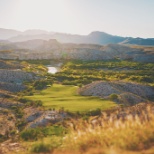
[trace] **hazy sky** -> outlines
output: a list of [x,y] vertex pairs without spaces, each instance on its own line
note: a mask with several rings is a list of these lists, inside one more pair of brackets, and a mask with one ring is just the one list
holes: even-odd
[[154,0],[0,0],[0,28],[6,28],[19,30],[36,29],[41,29],[49,31],[53,31],[69,33],[78,34],[87,34],[93,31],[103,31],[115,35],[125,36],[142,37],[154,37]]

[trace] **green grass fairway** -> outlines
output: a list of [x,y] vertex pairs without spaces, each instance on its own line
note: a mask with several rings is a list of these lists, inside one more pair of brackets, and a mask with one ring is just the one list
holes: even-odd
[[25,96],[25,98],[32,100],[40,100],[43,102],[43,106],[48,109],[50,108],[54,108],[58,109],[62,107],[64,107],[65,110],[68,110],[72,112],[78,111],[83,112],[99,108],[105,110],[103,109],[108,109],[116,105],[115,103],[111,101],[98,98],[97,97],[83,96],[78,95],[77,92],[78,87],[76,86],[64,85],[54,84],[54,85],[46,89],[34,94],[33,96]]

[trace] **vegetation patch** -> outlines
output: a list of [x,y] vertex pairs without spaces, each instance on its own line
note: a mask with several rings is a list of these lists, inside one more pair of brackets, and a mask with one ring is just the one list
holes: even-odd
[[20,135],[21,139],[23,139],[25,141],[35,141],[43,137],[51,136],[55,135],[53,136],[62,136],[66,133],[66,129],[62,126],[55,125],[53,126],[49,126],[40,128],[38,127],[39,128],[34,128],[23,130]]
[[102,80],[106,81],[121,80],[130,81],[134,81],[136,82],[150,84],[154,83],[154,63],[145,63],[120,60],[110,60],[108,61],[70,61],[65,63],[62,68],[61,71],[53,75],[56,79],[58,81],[66,85],[77,85],[79,86],[84,85],[90,83],[94,81]]
[[88,96],[81,96],[77,94],[78,87],[76,86],[67,85],[53,84],[53,86],[41,91],[35,92],[33,96],[25,96],[26,99],[37,101],[35,100],[40,100],[43,102],[43,106],[47,108],[48,109],[53,108],[58,109],[63,107],[66,110],[68,110],[72,112],[76,112],[78,111],[83,112],[87,112],[87,111],[99,108],[103,110],[111,108],[117,105],[112,101],[106,100],[100,98]]
[[50,144],[40,143],[33,145],[31,151],[31,152],[38,153],[42,153],[51,152],[51,149]]

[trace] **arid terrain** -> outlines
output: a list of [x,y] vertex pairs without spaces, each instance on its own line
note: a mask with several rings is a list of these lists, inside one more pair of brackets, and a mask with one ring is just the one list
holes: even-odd
[[92,44],[70,44],[72,43],[63,44],[53,39],[46,41],[47,40],[43,40],[39,39],[41,40],[29,40],[29,41],[13,43],[9,42],[4,42],[0,44],[0,57],[3,59],[10,59],[27,60],[32,59],[30,60],[45,59],[52,59],[57,60],[61,59],[66,60],[68,59],[73,60],[110,60],[114,59],[129,60],[143,62],[154,62],[154,47],[135,46],[125,45],[115,44],[111,44],[104,46]]
[[[89,44],[93,42],[84,41],[78,44],[65,42],[54,39],[56,38],[38,39],[35,34],[34,39],[15,42],[15,40],[28,38],[27,33],[23,36],[15,36],[16,32],[7,35],[4,41],[0,40],[0,136],[0,153],[4,154],[23,153],[52,153],[56,154],[63,153],[67,154],[72,153],[100,153],[106,154],[119,153],[137,154],[142,153],[149,154],[153,149],[154,140],[153,131],[154,108],[153,104],[154,100],[154,47],[128,43],[132,38],[124,40],[118,37],[113,37],[112,40],[117,39],[121,42],[113,42],[119,44],[109,44],[101,42],[97,44]],[[91,33],[92,37],[96,38],[99,33]],[[45,33],[45,37],[50,34]],[[55,38],[59,35],[55,33]],[[73,38],[76,36],[68,36]],[[8,39],[10,35],[12,38]]]

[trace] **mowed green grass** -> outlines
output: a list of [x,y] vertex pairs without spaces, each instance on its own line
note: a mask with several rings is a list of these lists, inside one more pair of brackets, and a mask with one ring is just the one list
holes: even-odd
[[43,102],[43,106],[48,109],[51,108],[60,109],[58,108],[64,107],[65,110],[68,110],[72,112],[80,111],[81,112],[85,112],[91,110],[93,110],[99,108],[104,110],[115,106],[116,105],[114,102],[107,100],[102,99],[97,97],[85,96],[81,96],[77,94],[78,87],[77,86],[63,85],[58,84],[54,84],[54,85],[44,90],[40,91],[32,96],[25,96],[25,98],[27,98],[31,100],[40,100]]

